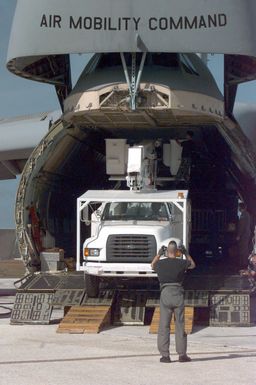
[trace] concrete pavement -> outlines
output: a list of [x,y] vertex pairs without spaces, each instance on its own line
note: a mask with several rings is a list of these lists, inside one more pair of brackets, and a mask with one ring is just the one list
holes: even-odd
[[[149,328],[145,326],[140,327],[134,326],[113,327],[97,335],[87,334],[82,335],[62,334],[56,334],[57,323],[63,314],[61,310],[54,310],[51,325],[9,325],[9,319],[14,297],[5,295],[0,297],[0,385],[131,385],[220,385],[255,385],[256,345],[256,327],[246,328],[195,328],[194,333],[188,337],[188,350],[193,362],[180,364],[174,349],[174,337],[171,335],[172,349],[172,364],[160,364],[158,352],[156,346],[156,336],[148,333]],[[8,286],[7,281],[0,280],[0,291]]]

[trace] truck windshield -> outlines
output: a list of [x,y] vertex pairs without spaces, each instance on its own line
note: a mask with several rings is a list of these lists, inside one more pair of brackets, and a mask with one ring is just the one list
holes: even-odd
[[164,221],[168,221],[168,214],[167,209],[165,203],[157,202],[112,202],[106,204],[102,217],[102,220],[144,220],[151,221],[155,220]]

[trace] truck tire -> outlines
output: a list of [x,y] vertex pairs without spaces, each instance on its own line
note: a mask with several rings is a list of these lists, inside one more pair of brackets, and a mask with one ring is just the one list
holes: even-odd
[[93,276],[93,275],[86,274],[85,279],[85,289],[88,296],[94,298],[98,296],[99,292],[99,279],[97,276]]

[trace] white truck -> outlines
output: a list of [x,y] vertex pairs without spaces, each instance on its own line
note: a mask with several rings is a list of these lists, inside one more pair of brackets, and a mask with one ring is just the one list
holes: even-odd
[[[149,181],[148,174],[145,176],[145,146],[135,146],[128,148],[127,167],[128,173],[126,180],[130,190],[89,190],[77,199],[77,258],[76,265],[78,271],[85,271],[86,292],[91,296],[97,296],[99,288],[100,277],[114,277],[120,279],[130,277],[155,277],[155,273],[151,268],[151,261],[161,247],[168,244],[170,240],[175,240],[178,245],[183,244],[187,249],[189,241],[191,216],[190,204],[187,190],[156,190],[155,185],[151,184],[154,178]],[[84,240],[84,235],[90,228],[89,235]],[[152,168],[156,166],[155,161],[152,161]],[[135,152],[139,153],[137,160]],[[149,171],[147,160],[146,166]]]

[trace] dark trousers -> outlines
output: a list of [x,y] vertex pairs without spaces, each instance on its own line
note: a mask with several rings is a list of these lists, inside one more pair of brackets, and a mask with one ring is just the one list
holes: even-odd
[[182,158],[181,163],[180,165],[177,173],[176,178],[177,181],[182,180],[184,180],[188,182],[190,177],[191,159],[189,158]]
[[168,285],[163,287],[161,291],[160,302],[160,319],[157,343],[158,341],[158,348],[161,355],[166,357],[170,354],[169,350],[170,342],[170,324],[173,313],[175,317],[175,334],[176,352],[180,355],[186,354],[187,346],[187,336],[184,329],[184,289],[180,286]]

